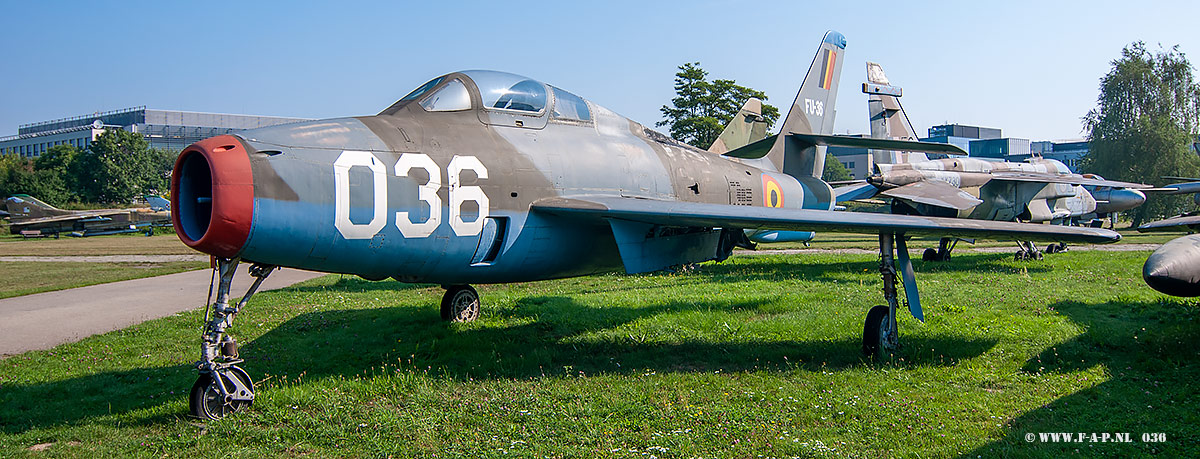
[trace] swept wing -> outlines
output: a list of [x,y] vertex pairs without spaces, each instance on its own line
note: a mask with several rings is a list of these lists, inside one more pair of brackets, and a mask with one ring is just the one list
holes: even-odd
[[887,214],[841,212],[817,210],[766,208],[615,197],[580,197],[576,198],[546,198],[533,203],[532,210],[559,215],[591,219],[618,219],[651,224],[680,227],[713,227],[868,233],[874,232],[913,235],[947,236],[965,238],[1008,239],[1055,242],[1112,243],[1120,240],[1120,235],[1113,231],[1102,229],[964,219],[942,218]]

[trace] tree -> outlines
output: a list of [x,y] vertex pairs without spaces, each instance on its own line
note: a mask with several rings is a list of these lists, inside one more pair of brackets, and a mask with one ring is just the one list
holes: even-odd
[[826,154],[825,165],[822,176],[822,180],[827,182],[848,181],[853,179],[844,165],[832,154]]
[[[751,97],[766,101],[767,97],[763,92],[737,85],[735,81],[718,79],[711,82],[706,80],[708,73],[701,68],[699,61],[678,66],[679,70],[675,75],[675,89],[677,96],[673,98],[671,107],[664,105],[660,109],[665,119],[655,126],[669,126],[671,137],[697,147],[705,149],[712,145],[729,122],[738,112],[745,101]],[[770,126],[780,117],[779,111],[776,107],[763,103],[763,116]]]
[[[1200,111],[1200,88],[1194,80],[1190,63],[1176,45],[1168,51],[1149,52],[1141,41],[1123,48],[1121,58],[1111,62],[1113,68],[1101,80],[1098,105],[1083,118],[1090,151],[1082,166],[1086,171],[1116,180],[1162,184],[1162,176],[1196,176],[1200,170],[1200,163],[1191,147],[1196,138]],[[1152,196],[1144,205],[1133,211],[1133,224],[1137,226],[1146,221],[1174,215],[1187,209],[1190,196]]]
[[73,164],[77,175],[77,192],[86,200],[93,202],[128,202],[138,195],[155,192],[161,192],[166,189],[166,176],[161,169],[166,162],[162,157],[168,153],[150,149],[142,135],[118,129],[110,129],[99,135],[86,151],[79,155]]

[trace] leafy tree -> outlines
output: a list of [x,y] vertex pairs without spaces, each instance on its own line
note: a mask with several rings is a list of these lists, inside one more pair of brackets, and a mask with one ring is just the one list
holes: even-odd
[[71,197],[61,175],[49,170],[37,170],[34,161],[14,155],[0,155],[0,199],[16,194],[29,194],[53,205],[63,205],[70,201]]
[[825,164],[823,172],[822,179],[827,182],[848,181],[853,179],[850,173],[842,163],[833,154],[826,154]]
[[[708,148],[718,137],[724,128],[740,109],[743,103],[752,96],[766,102],[767,96],[763,92],[738,85],[734,80],[719,80],[707,81],[708,73],[701,68],[699,61],[678,66],[679,70],[675,75],[675,89],[677,96],[673,98],[671,107],[664,105],[660,109],[665,119],[655,126],[669,126],[671,137],[699,148]],[[770,126],[780,117],[779,111],[776,107],[763,103],[763,116]]]
[[74,163],[77,176],[77,192],[86,200],[93,202],[128,202],[140,194],[162,190],[164,179],[158,169],[162,161],[149,149],[148,144],[141,135],[119,129],[109,129],[97,137],[83,154],[79,155]]
[[[1168,51],[1149,52],[1141,41],[1124,48],[1119,59],[1112,61],[1112,70],[1101,79],[1098,105],[1084,117],[1090,152],[1084,162],[1084,169],[1111,179],[1137,182],[1162,183],[1161,176],[1196,176],[1200,170],[1200,162],[1191,148],[1197,133],[1200,110],[1200,88],[1194,80],[1190,63],[1176,45]],[[1133,211],[1133,225],[1139,225],[1143,222],[1176,214],[1187,209],[1190,196],[1152,196],[1144,205]]]

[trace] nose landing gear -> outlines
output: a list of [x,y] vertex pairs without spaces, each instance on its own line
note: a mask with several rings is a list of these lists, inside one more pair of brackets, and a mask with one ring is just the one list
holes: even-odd
[[235,317],[274,269],[273,265],[253,264],[248,272],[256,279],[237,305],[229,306],[229,291],[240,259],[217,258],[215,270],[219,277],[217,300],[211,307],[211,317],[206,310],[205,325],[201,346],[201,360],[195,364],[200,374],[189,395],[189,411],[192,416],[210,420],[220,419],[241,409],[252,405],[255,395],[253,382],[247,373],[236,365],[244,361],[239,359],[236,340],[225,332],[232,326]]

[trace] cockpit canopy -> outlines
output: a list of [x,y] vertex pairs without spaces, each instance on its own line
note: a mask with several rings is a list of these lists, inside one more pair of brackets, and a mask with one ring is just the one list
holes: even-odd
[[[552,105],[551,119],[587,122],[591,121],[591,112],[585,100],[571,93],[529,78],[509,73],[486,70],[469,70],[441,76],[422,85],[380,114],[391,114],[401,107],[415,101],[428,112],[468,110],[472,108],[472,91],[478,90],[477,99],[485,110],[515,112],[539,116]],[[464,79],[472,83],[464,85]]]

